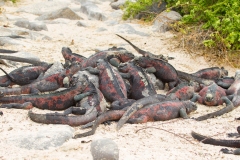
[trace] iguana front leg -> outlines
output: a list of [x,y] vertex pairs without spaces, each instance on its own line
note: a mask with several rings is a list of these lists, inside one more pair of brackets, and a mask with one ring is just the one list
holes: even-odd
[[226,107],[223,108],[215,112],[214,112],[201,116],[195,119],[198,121],[200,121],[215,117],[220,116],[233,110],[234,109],[235,109],[232,102],[225,96],[221,98],[226,104]]
[[184,119],[188,119],[189,117],[187,113],[186,108],[181,108],[179,111],[180,117],[182,117]]
[[132,76],[128,73],[125,73],[119,72],[122,77],[122,78],[127,79],[128,79]]
[[145,68],[144,71],[148,73],[155,73],[156,71],[155,67],[147,67],[149,68]]
[[79,101],[88,96],[96,93],[96,91],[88,91],[90,92],[85,92],[74,96],[74,99],[76,102]]
[[90,73],[95,75],[99,75],[100,71],[98,69],[91,67],[87,67],[83,69],[86,70]]
[[115,67],[118,67],[120,63],[121,63],[119,59],[115,58],[111,58],[109,61],[110,64]]

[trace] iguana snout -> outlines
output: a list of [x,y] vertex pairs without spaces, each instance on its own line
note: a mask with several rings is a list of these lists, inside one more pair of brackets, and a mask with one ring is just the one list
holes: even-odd
[[196,111],[198,107],[197,107],[196,103],[193,102],[192,101],[190,105],[186,107],[186,112],[189,113]]
[[214,97],[211,93],[209,93],[207,94],[206,95],[205,99],[207,102],[211,102],[214,98]]

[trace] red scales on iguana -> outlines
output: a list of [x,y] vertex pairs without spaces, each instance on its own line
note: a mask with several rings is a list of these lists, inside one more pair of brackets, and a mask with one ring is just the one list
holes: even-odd
[[[1,87],[0,92],[2,96],[11,95],[27,94],[44,92],[53,91],[58,89],[59,88],[67,86],[69,82],[68,82],[71,77],[79,70],[80,70],[81,66],[76,63],[72,63],[71,67],[69,69],[65,69],[60,72],[55,73],[45,77],[46,78],[39,78],[29,84],[11,88],[2,88]],[[65,81],[66,77],[68,79]]]
[[[172,119],[180,117],[184,118],[188,118],[187,114],[196,110],[198,108],[197,107],[194,102],[188,101],[172,101],[156,102],[154,103],[153,101],[156,101],[156,97],[152,96],[148,97],[145,97],[149,99],[147,100],[152,100],[152,103],[151,103],[147,105],[143,108],[135,112],[127,121],[127,122],[132,123],[145,123],[151,121],[163,121]],[[94,123],[91,131],[82,134],[78,134],[73,137],[75,138],[79,138],[87,136],[94,134],[98,125],[106,121],[113,120],[118,120],[123,116],[126,111],[124,110],[111,110],[104,113],[97,118]],[[123,124],[118,123],[117,130],[119,130]],[[139,101],[138,103],[135,103],[140,105]]]
[[15,84],[22,85],[30,84],[32,82],[37,79],[40,74],[45,72],[46,70],[50,68],[52,64],[48,64],[44,62],[42,62],[37,65],[33,66],[33,65],[28,66],[24,66],[16,69],[8,73],[4,70],[1,67],[0,69],[7,75],[1,76],[0,77],[0,86],[3,87],[7,87],[7,86]]
[[[88,83],[85,77],[82,78],[76,82],[72,82],[73,84],[72,86],[66,89],[59,91],[47,94],[32,94],[15,96],[1,97],[0,98],[0,103],[3,103],[2,108],[15,108],[13,107],[17,105],[15,104],[24,104],[25,102],[29,102],[33,105],[32,106],[36,107],[40,109],[57,110],[63,110],[68,108],[76,104],[75,99],[74,101],[74,96],[80,93],[86,88],[88,84]],[[17,108],[26,109],[24,105],[22,108],[21,106]],[[29,109],[29,105],[28,107],[27,109]]]
[[[85,124],[92,121],[96,119],[97,115],[100,114],[105,111],[106,107],[106,102],[102,94],[99,89],[95,87],[95,85],[91,82],[90,82],[87,77],[88,84],[86,88],[81,93],[74,96],[74,100],[76,101],[76,105],[69,108],[69,109],[65,110],[63,114],[57,113],[38,114],[31,111],[30,110],[28,114],[30,118],[30,119],[38,123],[51,124],[67,124],[71,126],[77,126]],[[73,78],[82,78],[78,76],[80,75],[74,75]],[[80,115],[69,115],[71,114],[82,114]]]
[[137,100],[151,95],[157,94],[157,93],[151,81],[148,76],[143,70],[142,68],[136,65],[132,62],[124,62],[126,63],[121,63],[118,67],[118,69],[123,77],[129,80],[131,85],[130,93],[129,98]]

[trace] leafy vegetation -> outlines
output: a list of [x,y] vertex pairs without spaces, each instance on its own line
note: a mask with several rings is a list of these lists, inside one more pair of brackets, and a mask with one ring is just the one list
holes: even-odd
[[[189,45],[193,45],[193,36],[197,44],[198,41],[198,45],[212,50],[210,51],[218,54],[216,55],[221,58],[226,57],[230,58],[230,61],[235,61],[235,65],[238,64],[240,65],[238,60],[240,56],[239,52],[240,48],[240,0],[165,0],[168,4],[168,9],[172,9],[176,10],[181,13],[183,17],[181,21],[174,24],[173,27],[178,31],[185,35],[185,40],[188,36],[192,39],[188,39]],[[132,17],[138,13],[142,11],[146,11],[149,6],[155,1],[153,0],[140,0],[135,3],[127,1],[124,7],[124,19]]]
[[7,1],[12,1],[14,3],[18,2],[16,1],[18,0],[4,0]]
[[123,19],[125,20],[129,18],[133,18],[138,14],[142,12],[144,12],[148,15],[144,19],[148,21],[153,19],[156,15],[156,14],[148,12],[149,7],[155,2],[158,2],[158,0],[139,0],[135,2],[129,1],[131,0],[126,0],[126,1],[123,7],[121,8],[124,9]]

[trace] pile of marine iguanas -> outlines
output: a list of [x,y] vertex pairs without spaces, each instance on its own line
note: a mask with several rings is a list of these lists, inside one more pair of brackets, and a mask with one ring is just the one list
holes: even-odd
[[[160,55],[156,55],[140,49],[122,36],[116,35],[131,45],[141,56],[135,56],[130,52],[123,48],[113,47],[103,51],[99,51],[87,58],[79,54],[73,53],[70,48],[62,47],[62,55],[65,60],[64,64],[59,63],[57,67],[46,62],[33,62],[32,65],[24,66],[7,73],[1,68],[0,68],[6,75],[0,77],[0,98],[1,108],[8,108],[29,109],[28,115],[32,121],[39,123],[50,124],[66,124],[72,126],[78,126],[82,125],[82,128],[93,127],[90,131],[75,135],[74,138],[78,138],[93,135],[100,124],[109,121],[118,121],[117,131],[126,123],[145,123],[151,121],[163,121],[181,117],[185,119],[189,118],[188,114],[197,110],[197,103],[203,104],[209,106],[216,106],[224,104],[225,102],[226,106],[218,111],[201,116],[193,119],[197,121],[201,121],[228,113],[240,105],[240,71],[236,71],[235,77],[228,77],[228,71],[223,68],[216,67],[206,68],[193,73],[188,73],[177,70],[167,61],[173,58]],[[207,144],[217,145],[240,148],[240,141],[232,140],[220,140],[207,137],[192,131],[192,137]],[[60,112],[41,114],[35,113],[31,110],[33,107],[50,110],[60,111]],[[231,151],[223,149],[224,153],[240,154],[240,150]],[[164,90],[168,89],[167,94],[157,94],[157,90]],[[21,62],[31,63],[31,61],[20,58]],[[8,59],[7,55],[0,58]],[[55,68],[62,68],[56,72]],[[13,60],[18,61],[17,56]],[[4,113],[0,111],[0,116]]]

